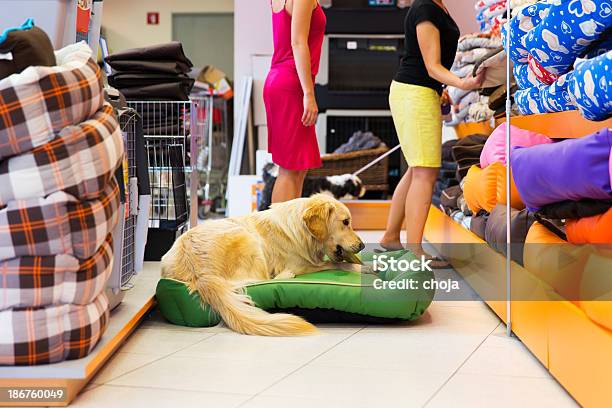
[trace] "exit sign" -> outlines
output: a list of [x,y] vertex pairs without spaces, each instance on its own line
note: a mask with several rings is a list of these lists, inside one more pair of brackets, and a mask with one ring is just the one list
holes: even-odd
[[147,24],[150,25],[159,25],[159,12],[148,12],[147,15]]

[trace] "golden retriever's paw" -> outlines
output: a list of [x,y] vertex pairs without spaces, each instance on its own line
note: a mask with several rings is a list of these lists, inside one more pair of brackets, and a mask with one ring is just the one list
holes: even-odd
[[295,278],[295,274],[293,272],[287,271],[283,271],[274,277],[275,280],[282,280],[291,279]]

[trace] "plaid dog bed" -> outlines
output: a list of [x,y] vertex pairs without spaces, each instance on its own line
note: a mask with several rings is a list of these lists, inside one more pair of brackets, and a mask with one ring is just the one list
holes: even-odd
[[70,304],[62,305],[56,305],[40,308],[27,308],[11,309],[0,312],[0,365],[35,365],[59,362],[65,360],[82,358],[89,354],[99,341],[106,329],[109,321],[109,305],[107,297],[103,291],[92,303],[83,306]]
[[67,304],[86,305],[94,301],[97,296],[103,291],[112,272],[113,260],[113,246],[112,237],[110,233],[103,244],[93,256],[85,260],[80,261],[72,256],[66,254],[51,256],[29,256],[11,259],[0,263],[0,280],[2,284],[0,288],[0,311],[12,308],[38,307]]
[[122,161],[124,150],[122,133],[111,106],[107,104],[91,118],[79,125],[65,127],[54,140],[23,154],[0,162],[0,206],[5,206],[12,200],[44,197],[58,191],[63,191],[81,200],[88,200],[98,198]]
[[29,151],[50,141],[55,137],[56,133],[65,127],[83,122],[101,108],[104,101],[101,70],[92,57],[92,50],[84,43],[77,43],[56,51],[57,66],[50,67],[42,66],[31,66],[21,73],[12,75],[0,82],[0,160]]
[[88,201],[78,201],[73,197],[63,192],[54,193],[45,198],[11,201],[8,206],[0,211],[0,261],[23,256],[50,256],[64,254],[73,256],[79,259],[89,258],[95,253],[115,227],[119,216],[120,195],[117,183],[113,177],[99,199]]

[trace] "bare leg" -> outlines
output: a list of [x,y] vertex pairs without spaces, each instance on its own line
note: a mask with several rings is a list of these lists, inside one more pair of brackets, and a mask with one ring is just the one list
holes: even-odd
[[380,245],[384,248],[392,250],[402,248],[400,237],[401,231],[404,225],[405,210],[406,204],[406,200],[412,179],[412,168],[409,168],[401,179],[393,195],[385,233],[380,241]]
[[302,194],[303,183],[307,173],[307,170],[300,171],[290,170],[279,167],[279,175],[275,183],[272,195],[272,203],[276,203],[288,201],[296,198],[300,198]]
[[438,176],[439,168],[413,167],[412,179],[405,203],[406,237],[409,248],[418,256],[426,255],[422,247],[422,242],[424,230],[431,204],[434,185]]

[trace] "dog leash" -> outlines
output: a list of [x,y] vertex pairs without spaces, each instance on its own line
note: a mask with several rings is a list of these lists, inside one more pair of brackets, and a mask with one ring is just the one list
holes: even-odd
[[353,176],[357,176],[370,168],[376,164],[396,151],[402,146],[398,145],[386,152],[369,163],[363,167],[352,174]]

